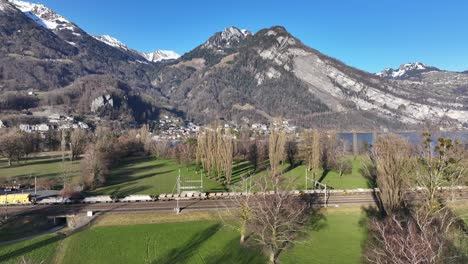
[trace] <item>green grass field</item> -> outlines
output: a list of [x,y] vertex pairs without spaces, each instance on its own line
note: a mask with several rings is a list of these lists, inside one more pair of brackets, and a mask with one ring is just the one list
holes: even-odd
[[[49,263],[54,259],[61,263],[110,263],[114,264],[123,263],[129,264],[152,263],[240,263],[266,263],[266,259],[261,253],[260,249],[250,245],[246,247],[240,245],[238,233],[221,225],[217,220],[174,223],[148,224],[121,226],[95,226],[64,239],[48,235],[33,240],[0,247],[1,263],[14,263],[23,255],[38,262]],[[365,237],[365,228],[361,227],[360,222],[364,216],[359,208],[351,208],[337,209],[333,208],[324,212],[324,217],[315,224],[307,227],[307,234],[293,247],[282,252],[280,257],[281,263],[360,263],[361,246]]]
[[[172,160],[157,159],[150,157],[133,157],[122,160],[117,167],[113,169],[104,187],[98,189],[91,194],[107,194],[117,196],[125,196],[131,194],[150,194],[155,195],[163,193],[176,193],[176,182],[179,172],[179,166]],[[27,163],[15,164],[9,168],[5,159],[0,159],[0,179],[25,179],[33,183],[33,176],[57,178],[65,172],[60,153],[47,153],[31,158]],[[365,177],[360,174],[361,158],[352,159],[353,170],[350,175],[339,176],[337,172],[331,171],[327,173],[319,172],[318,179],[332,189],[368,188],[370,185]],[[252,175],[253,168],[247,161],[236,161],[233,166],[233,180],[231,189],[236,190],[242,188],[241,176]],[[298,166],[290,170],[286,163],[282,168],[285,176],[293,179],[293,189],[305,189],[305,166]],[[225,191],[224,185],[204,176],[204,192]],[[70,178],[80,176],[80,161],[66,161],[65,170]],[[180,166],[182,179],[190,180],[200,179],[194,166]],[[266,171],[261,171],[252,176],[254,179]],[[312,189],[310,181],[307,188]]]
[[[334,171],[329,171],[325,173],[321,169],[318,174],[317,180],[327,185],[328,188],[335,189],[345,189],[368,188],[372,188],[372,184],[361,174],[362,164],[362,157],[357,157],[356,159],[350,156],[349,158],[352,164],[352,173],[343,175],[340,177],[338,172]],[[288,164],[286,164],[281,167],[284,172],[284,176],[290,178],[292,181],[292,188],[300,190],[304,190],[306,186],[305,182],[306,166],[302,165],[290,169]],[[242,175],[246,176],[252,174],[253,168],[247,162],[243,161],[234,163],[233,178],[236,182],[235,186],[239,187],[243,184],[239,183],[239,179]],[[254,178],[264,174],[264,170],[253,175]],[[313,187],[311,182],[309,182],[307,188],[312,189]],[[309,171],[308,177],[312,180],[313,176]]]
[[[179,173],[179,166],[172,160],[163,160],[150,157],[134,157],[123,160],[121,164],[111,172],[111,174],[106,183],[106,186],[98,189],[93,193],[98,194],[105,194],[121,196],[132,194],[146,194],[177,193],[176,184]],[[193,180],[199,180],[200,178],[193,166],[188,167],[182,166],[180,169],[182,179]],[[203,177],[204,191],[224,191],[223,185],[213,180]],[[197,183],[189,183],[193,185]]]
[[43,236],[9,245],[0,246],[0,263],[11,264],[18,264],[22,257],[29,261],[34,261],[31,263],[52,263],[58,245],[58,241],[61,240],[61,237],[57,235],[43,235]]
[[59,153],[55,152],[50,153],[43,153],[29,158],[28,161],[21,161],[18,165],[15,161],[10,168],[8,167],[8,163],[6,159],[0,159],[0,179],[12,178],[25,178],[27,179],[35,176],[39,178],[44,177],[57,177],[66,173],[72,178],[80,174],[80,161],[75,161],[71,162],[67,160],[65,163],[62,163],[62,159]]
[[365,219],[365,214],[356,208],[346,208],[342,209],[331,209],[324,213],[324,218],[320,220],[317,224],[309,228],[308,236],[303,243],[299,243],[289,250],[280,256],[281,263],[316,263],[320,264],[337,263],[361,263],[361,256],[362,246],[366,238],[366,229],[361,224],[362,220]]

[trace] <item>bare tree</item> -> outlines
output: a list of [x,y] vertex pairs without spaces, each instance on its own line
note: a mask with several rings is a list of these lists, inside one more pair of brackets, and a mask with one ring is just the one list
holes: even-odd
[[95,187],[104,183],[109,173],[109,169],[110,165],[109,156],[104,152],[95,144],[89,144],[83,159],[81,163],[82,167],[82,179],[85,186],[90,189],[94,189]]
[[285,154],[286,134],[278,128],[273,127],[270,132],[269,141],[269,152],[268,150],[271,170],[274,176],[279,174],[279,168],[281,164],[284,159]]
[[230,184],[232,176],[232,165],[234,150],[234,146],[232,136],[227,132],[219,127],[212,129],[207,129],[202,133],[199,134],[197,141],[197,148],[196,152],[197,162],[201,164],[204,170],[211,176],[215,176],[219,181],[224,173],[224,183]]
[[318,130],[314,130],[313,134],[312,151],[312,169],[314,180],[314,182],[317,181],[317,176],[319,171],[322,158],[321,155],[321,147],[320,140],[321,136]]
[[77,159],[80,155],[84,153],[86,146],[86,145],[89,140],[88,134],[86,130],[82,129],[75,129],[71,132],[70,137],[70,144],[71,156],[71,160],[73,160]]
[[21,132],[17,130],[10,130],[0,136],[0,152],[8,161],[8,166],[12,167],[11,166],[13,160],[19,161],[19,160],[22,155],[23,146],[24,146],[22,141]]
[[323,170],[327,170],[336,169],[338,161],[344,156],[344,151],[340,151],[339,145],[341,145],[337,134],[333,131],[323,136],[321,142],[322,142],[321,147],[321,158],[320,158]]
[[229,133],[226,135],[222,136],[220,140],[222,143],[220,148],[219,151],[222,162],[222,166],[224,173],[225,178],[225,182],[226,184],[230,184],[232,179],[232,173],[233,153],[234,151],[233,146],[233,140]]
[[[249,205],[248,216],[247,223],[248,229],[252,234],[252,238],[263,248],[269,259],[269,263],[278,263],[279,254],[286,248],[295,242],[298,233],[302,232],[305,224],[308,218],[308,208],[306,204],[292,195],[289,191],[282,190],[279,179],[281,178],[274,174],[267,173],[256,185],[260,192],[249,198]],[[272,187],[277,191],[271,192],[266,191]]]
[[180,143],[175,146],[171,148],[171,158],[177,159],[176,160],[178,164],[183,164],[188,165],[192,163],[194,161],[196,153],[196,139],[189,138],[184,142]]
[[254,210],[251,206],[250,199],[252,196],[250,192],[252,188],[248,188],[248,191],[243,194],[245,195],[239,196],[234,196],[230,198],[236,206],[235,208],[231,208],[226,206],[227,215],[230,218],[226,221],[221,213],[219,215],[223,221],[224,225],[239,232],[240,236],[240,244],[244,244],[249,233],[248,226],[251,219],[252,211]]
[[409,178],[414,172],[414,152],[412,147],[406,139],[396,135],[386,135],[378,138],[373,147],[371,155],[371,160],[376,172],[376,182],[380,192],[380,196],[384,209],[387,214],[397,211],[403,206],[404,198],[404,192],[408,185]]
[[57,184],[55,180],[51,178],[48,178],[42,177],[37,179],[37,188],[40,189],[46,190],[50,190]]
[[379,264],[390,263],[402,264],[411,263],[463,263],[464,254],[450,249],[450,242],[445,235],[451,232],[453,221],[453,217],[449,210],[441,209],[434,213],[429,211],[426,207],[422,208],[411,212],[410,215],[400,214],[393,214],[388,216],[382,220],[375,218],[370,221],[369,230],[371,235],[365,254],[366,262]]
[[250,146],[252,141],[250,137],[250,131],[245,129],[242,129],[239,136],[239,140],[237,140],[236,145],[236,154],[240,156],[244,159],[247,159],[248,154]]
[[62,155],[62,162],[65,162],[65,155],[67,142],[66,137],[67,131],[65,130],[61,130],[61,138],[60,143]]
[[253,167],[253,171],[254,173],[258,170],[259,164],[259,154],[260,156],[258,144],[257,140],[251,142],[249,148],[248,146],[247,159]]
[[341,177],[345,174],[351,174],[352,172],[352,164],[350,160],[345,157],[340,157],[337,162],[336,165],[336,169],[340,177]]
[[170,147],[170,142],[166,140],[160,140],[158,141],[152,141],[148,147],[151,154],[155,156],[157,158],[168,157],[168,155]]
[[293,139],[287,141],[285,146],[286,150],[285,149],[286,155],[286,159],[288,163],[289,163],[291,168],[294,168],[296,165],[297,161],[297,157],[298,151],[297,142]]
[[311,130],[306,130],[301,135],[299,149],[299,156],[306,166],[307,170],[310,171],[312,167],[313,147],[313,134]]

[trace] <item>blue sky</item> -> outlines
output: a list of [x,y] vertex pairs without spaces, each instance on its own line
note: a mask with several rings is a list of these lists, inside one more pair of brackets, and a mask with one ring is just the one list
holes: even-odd
[[468,1],[462,0],[327,0],[318,1],[308,0],[238,0],[234,1],[212,0],[173,0],[167,1],[145,0],[30,0],[40,2],[60,13],[92,34],[110,34],[135,49],[147,52],[157,49],[170,49],[182,54],[202,43],[213,34],[229,26],[235,26],[256,32],[260,29],[276,25],[281,25],[307,45],[348,64],[371,72],[375,72],[387,67],[396,67],[405,62],[418,61],[444,69],[457,71],[468,70]]

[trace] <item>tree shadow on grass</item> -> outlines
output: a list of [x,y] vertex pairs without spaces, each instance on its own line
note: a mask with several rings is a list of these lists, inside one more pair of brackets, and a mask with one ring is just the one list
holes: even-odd
[[318,182],[322,182],[326,177],[328,175],[330,171],[329,169],[324,169],[321,176],[320,177],[318,181]]
[[114,185],[106,187],[92,194],[108,194],[112,196],[113,197],[125,197],[133,194],[140,193],[146,190],[151,189],[152,186],[147,185],[141,186],[131,186],[137,184],[133,182],[129,182],[131,183],[126,183],[118,185]]
[[[0,263],[14,260],[29,253],[49,245],[60,241],[90,226],[97,218],[97,215],[89,224],[75,230],[68,234],[65,234],[61,232],[55,233],[55,235],[49,238],[43,239],[26,246],[19,248],[13,250],[5,254],[0,256]],[[78,204],[73,207],[61,207],[48,205],[40,206],[36,206],[26,210],[11,214],[9,214],[10,221],[14,221],[18,219],[22,219],[26,217],[44,217],[61,215],[68,214],[74,214],[78,213],[82,209],[86,207],[86,204]],[[12,242],[12,244],[18,243],[20,242]],[[21,237],[16,238],[21,240]]]
[[265,263],[266,259],[261,253],[261,249],[254,245],[252,245],[248,248],[249,245],[240,245],[238,237],[229,241],[219,253],[219,254],[209,256],[206,258],[204,258],[200,255],[202,262],[208,264],[231,263]]
[[158,169],[164,166],[163,164],[155,164],[153,165],[149,165],[138,167],[123,167],[117,168],[115,173],[112,174],[112,177],[118,178],[123,177],[128,177],[128,175],[134,175],[139,173]]
[[171,250],[167,255],[159,259],[152,262],[152,264],[163,264],[184,263],[193,256],[200,246],[217,232],[218,232],[221,227],[221,224],[215,224],[208,228],[203,231],[196,234],[188,240],[189,242],[183,246],[183,247]]
[[155,177],[162,174],[167,174],[172,172],[175,170],[170,170],[166,171],[158,172],[143,174],[145,175],[135,176],[130,176],[128,175],[124,177],[116,178],[112,179],[111,177],[109,180],[103,188],[98,191],[96,192],[98,193],[102,193],[104,189],[105,190],[111,188],[115,188],[116,185],[118,185],[126,183],[134,183],[143,179],[154,177]]
[[53,243],[57,242],[65,238],[67,236],[63,235],[57,235],[50,238],[43,240],[37,242],[32,244],[12,251],[0,256],[0,263],[6,262],[7,261],[18,257],[23,256],[30,252],[46,246]]
[[233,177],[235,176],[239,176],[243,174],[247,174],[249,172],[253,171],[253,164],[252,166],[250,162],[248,162],[242,161],[244,162],[239,162],[233,165],[233,170],[232,168],[233,174],[232,172]]

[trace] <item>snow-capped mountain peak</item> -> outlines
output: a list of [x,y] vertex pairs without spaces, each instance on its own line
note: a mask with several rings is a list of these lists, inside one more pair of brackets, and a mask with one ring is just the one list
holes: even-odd
[[9,2],[38,24],[48,29],[53,30],[69,30],[73,31],[75,27],[72,23],[62,16],[56,13],[51,9],[41,4],[17,0],[9,0]]
[[93,35],[94,38],[108,45],[125,51],[129,51],[139,55],[146,59],[147,61],[152,62],[156,62],[166,60],[179,59],[180,55],[173,51],[167,50],[157,50],[153,52],[147,53],[140,52],[132,49],[117,39],[109,35],[103,35],[101,36],[97,35]]
[[126,45],[117,39],[109,35],[103,35],[101,36],[97,35],[93,35],[94,38],[110,46],[118,48],[124,50],[128,51],[129,49]]
[[180,56],[180,55],[173,51],[167,50],[156,50],[156,51],[149,53],[141,53],[143,57],[145,57],[148,61],[152,62],[156,62],[166,60],[178,59]]
[[202,48],[206,48],[218,50],[222,50],[225,48],[231,48],[235,46],[252,34],[249,30],[241,29],[234,27],[228,27],[222,31],[217,33],[213,36],[206,42],[202,46]]
[[440,71],[438,68],[426,65],[426,64],[419,62],[411,62],[413,63],[408,63],[400,65],[401,66],[397,69],[387,68],[380,72],[376,73],[376,75],[381,77],[393,79],[403,79],[410,78],[414,76],[425,72],[436,71]]
[[4,0],[0,0],[0,11],[4,11],[8,9],[10,6],[8,3],[8,1]]

